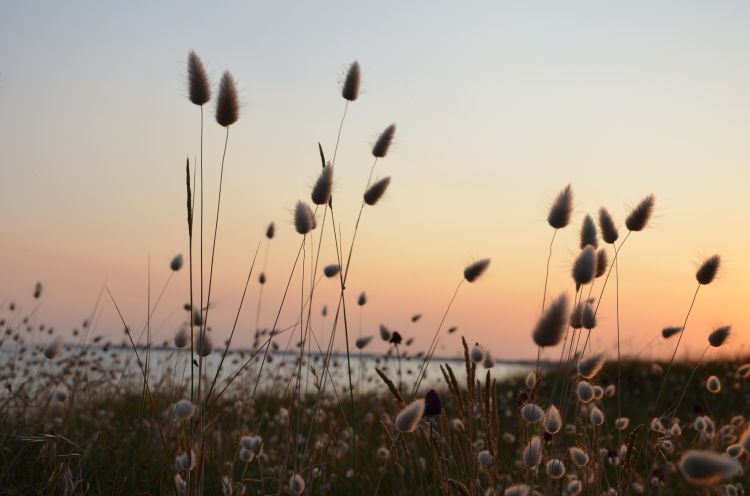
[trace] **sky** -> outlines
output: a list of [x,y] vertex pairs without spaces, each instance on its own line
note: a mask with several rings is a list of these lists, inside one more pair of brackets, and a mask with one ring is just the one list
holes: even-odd
[[[375,177],[393,177],[387,194],[377,206],[365,208],[355,243],[346,294],[350,337],[375,334],[381,323],[414,339],[413,351],[427,348],[467,264],[487,256],[493,261],[485,277],[461,287],[444,324],[460,328],[453,336],[441,332],[439,355],[460,352],[460,335],[479,343],[499,359],[535,358],[531,332],[540,314],[551,229],[546,222],[547,209],[559,190],[570,183],[576,193],[573,222],[557,234],[551,257],[548,297],[575,292],[569,270],[578,251],[578,233],[583,217],[607,206],[624,232],[624,218],[643,196],[654,193],[657,207],[648,229],[633,234],[619,254],[618,278],[608,283],[592,340],[594,348],[611,355],[615,351],[618,295],[622,350],[646,357],[670,356],[673,344],[658,337],[662,326],[682,324],[696,287],[695,270],[703,258],[719,252],[724,263],[716,281],[700,290],[685,333],[683,353],[701,353],[714,326],[734,326],[725,353],[747,353],[750,342],[750,210],[745,199],[750,179],[750,30],[750,3],[737,1],[581,2],[225,2],[215,5],[193,2],[6,2],[0,22],[0,275],[0,316],[10,319],[9,302],[66,338],[91,312],[105,283],[131,328],[141,328],[151,307],[155,340],[169,340],[186,316],[181,307],[189,297],[187,269],[172,276],[157,307],[152,307],[170,275],[169,260],[178,252],[188,256],[184,164],[200,154],[200,110],[187,100],[185,64],[189,50],[199,53],[215,83],[227,68],[236,78],[242,105],[240,120],[229,129],[209,321],[221,341],[230,333],[256,246],[261,247],[234,337],[239,346],[250,344],[259,306],[258,272],[264,265],[268,279],[260,308],[260,328],[271,328],[302,239],[294,230],[291,213],[297,200],[307,200],[319,170],[318,141],[331,157],[344,108],[339,87],[349,64],[356,59],[362,66],[362,92],[348,108],[335,165],[335,215],[347,250],[372,160],[371,145],[387,124],[397,123],[395,144],[375,169]],[[204,160],[205,215],[204,254],[207,275],[224,135],[210,102],[205,109]],[[339,290],[333,280],[320,280],[313,297],[312,326],[321,344],[328,337]],[[311,256],[307,242],[304,284],[297,268],[277,328],[293,324],[310,285]],[[106,293],[97,307],[96,330],[108,340],[121,342],[123,327]],[[337,258],[328,218],[316,278]],[[277,236],[268,244],[263,234],[269,222],[277,224]],[[37,309],[31,293],[37,280],[45,287]],[[365,308],[355,306],[361,290],[369,296]],[[340,327],[335,348],[345,347]]]

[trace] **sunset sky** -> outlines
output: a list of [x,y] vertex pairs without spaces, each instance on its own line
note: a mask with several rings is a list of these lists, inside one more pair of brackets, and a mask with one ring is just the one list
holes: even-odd
[[[188,254],[185,206],[185,159],[199,154],[200,111],[187,100],[185,61],[191,48],[201,56],[215,83],[227,68],[237,79],[242,105],[240,121],[230,128],[209,325],[222,340],[228,336],[255,247],[262,241],[258,265],[264,264],[266,224],[276,222],[277,235],[270,244],[260,327],[271,327],[302,237],[294,231],[291,212],[298,199],[306,200],[320,169],[317,142],[332,156],[344,105],[339,87],[349,63],[357,59],[362,67],[362,93],[348,108],[335,168],[335,212],[347,250],[372,159],[370,146],[388,123],[398,124],[394,146],[376,168],[376,177],[392,176],[391,186],[381,203],[365,209],[354,251],[347,290],[350,331],[358,337],[360,316],[355,300],[363,289],[370,298],[362,313],[362,334],[375,334],[380,322],[415,339],[414,350],[426,349],[466,264],[488,256],[493,262],[484,278],[462,287],[445,324],[460,327],[456,335],[443,335],[438,354],[453,355],[460,349],[460,333],[503,359],[536,357],[530,333],[540,313],[548,246],[553,231],[546,221],[547,209],[559,190],[570,182],[575,192],[574,222],[557,235],[550,266],[549,298],[574,289],[569,269],[578,251],[578,231],[584,215],[608,206],[625,234],[624,217],[643,196],[652,192],[658,200],[650,228],[632,235],[620,253],[619,290],[623,350],[634,353],[646,347],[665,325],[681,325],[696,287],[695,269],[703,258],[718,252],[725,261],[717,281],[700,290],[686,333],[686,352],[701,352],[712,327],[729,324],[735,329],[728,351],[746,353],[750,344],[750,138],[750,3],[737,1],[587,2],[256,2],[120,4],[93,2],[15,2],[4,6],[0,20],[0,305],[0,317],[9,318],[8,304],[15,301],[22,316],[34,309],[33,284],[43,282],[42,304],[33,317],[67,337],[90,314],[105,280],[132,329],[145,323],[149,256],[153,303],[169,275],[168,261],[177,253]],[[213,119],[213,101],[206,108],[204,157],[206,200],[205,259],[209,257],[224,131]],[[153,318],[158,342],[170,339],[186,315],[180,308],[189,299],[187,269],[173,277]],[[602,306],[593,347],[612,354],[615,340],[615,284],[611,279]],[[329,336],[331,317],[320,316],[323,305],[336,308],[337,282],[323,279],[315,292],[313,329],[321,342]],[[259,289],[255,272],[239,323],[237,344],[251,343]],[[119,344],[123,331],[110,299],[102,299],[96,332]],[[300,313],[300,271],[296,271],[278,328],[288,327]],[[328,218],[317,277],[336,257]],[[656,339],[647,349],[651,356],[671,354],[671,345]],[[408,318],[417,312],[425,316],[415,325]]]

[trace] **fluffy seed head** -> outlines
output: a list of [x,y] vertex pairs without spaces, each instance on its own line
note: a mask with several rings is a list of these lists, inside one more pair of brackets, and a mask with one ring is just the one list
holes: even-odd
[[424,412],[424,399],[420,398],[414,401],[402,409],[400,413],[396,416],[395,423],[396,429],[400,432],[413,432],[417,427],[421,419]]
[[391,332],[385,325],[381,324],[379,327],[380,336],[383,341],[389,341],[391,337]]
[[587,214],[584,218],[581,229],[580,234],[580,248],[583,249],[589,245],[596,249],[598,246],[598,239],[596,226],[591,216]]
[[372,336],[363,336],[365,337],[358,338],[355,342],[355,346],[359,349],[363,349],[369,344],[372,339]]
[[575,479],[577,480],[572,480],[568,483],[567,488],[568,493],[572,495],[576,495],[581,493],[583,488],[581,480]]
[[590,411],[589,418],[593,425],[599,426],[603,424],[605,419],[604,414],[597,406],[593,406]]
[[721,392],[721,383],[718,377],[711,375],[706,381],[706,387],[708,391],[714,394]]
[[189,338],[186,327],[181,327],[176,333],[174,339],[174,343],[176,347],[181,349],[186,347],[189,342]]
[[487,269],[491,261],[489,258],[485,258],[472,263],[464,269],[464,278],[469,282],[473,282],[477,280]]
[[39,299],[41,295],[42,291],[42,286],[41,282],[36,282],[33,294],[34,299]]
[[736,460],[723,454],[707,451],[690,450],[684,453],[679,462],[679,468],[685,478],[691,483],[698,485],[713,485],[723,481],[731,479],[742,472],[741,464]]
[[538,322],[532,334],[535,345],[543,347],[554,346],[558,344],[562,338],[568,319],[568,303],[567,296],[563,293],[549,305]]
[[662,331],[662,336],[665,340],[679,333],[683,330],[683,328],[679,326],[675,327],[665,327]]
[[254,436],[241,436],[240,443],[243,448],[251,452],[256,454],[260,452],[262,445],[262,438],[259,434]]
[[559,432],[562,426],[562,421],[560,413],[557,407],[553,404],[549,406],[547,411],[545,423],[545,431],[550,434],[555,434]]
[[523,451],[522,456],[523,463],[528,467],[535,467],[539,464],[541,460],[542,450],[542,444],[541,440],[539,436],[533,436]]
[[367,297],[365,292],[363,292],[359,295],[357,303],[359,307],[360,306],[364,306],[367,302]]
[[309,205],[299,200],[295,208],[294,218],[295,230],[300,234],[305,235],[315,228],[316,225],[314,215]]
[[174,408],[174,414],[177,419],[183,420],[191,418],[194,414],[195,408],[194,404],[190,400],[186,399],[180,399],[176,404]]
[[601,354],[596,354],[586,359],[578,362],[578,373],[585,379],[589,380],[595,377],[601,370],[605,362],[604,356]]
[[569,224],[573,208],[573,192],[569,183],[558,194],[549,211],[547,219],[550,226],[556,229],[564,228]]
[[291,477],[289,481],[290,491],[291,489],[292,494],[296,494],[298,495],[303,493],[305,489],[305,482],[303,478],[300,474],[295,473]]
[[524,381],[527,388],[532,390],[535,386],[537,381],[537,377],[535,372],[534,371],[530,371],[526,376]]
[[61,347],[61,338],[57,337],[50,342],[45,348],[43,353],[46,358],[51,360],[55,358],[59,354]]
[[585,451],[577,447],[570,447],[569,451],[571,458],[577,466],[582,467],[586,465],[589,461],[589,457]]
[[359,91],[361,79],[361,74],[360,67],[357,61],[354,61],[349,67],[342,89],[342,94],[343,98],[349,101],[354,101],[357,99]]
[[546,471],[549,476],[554,479],[559,479],[563,477],[565,473],[565,468],[564,464],[561,460],[557,459],[552,459],[547,462]]
[[207,332],[203,331],[195,335],[195,340],[194,344],[195,352],[201,356],[205,357],[211,354],[213,350],[213,344],[211,339]]
[[648,195],[633,209],[626,219],[625,223],[628,230],[637,232],[643,230],[646,226],[652,214],[655,202],[655,197],[652,195]]
[[202,106],[210,100],[211,92],[209,80],[204,66],[198,55],[192,50],[188,56],[187,66],[189,99],[194,105]]
[[719,255],[713,255],[704,261],[696,272],[696,278],[700,285],[705,285],[710,284],[714,279],[720,267],[721,259]]
[[266,236],[268,239],[272,239],[274,237],[275,233],[275,226],[273,222],[271,222],[268,226],[266,230]]
[[265,284],[267,279],[265,273],[263,272],[261,272],[258,280],[260,285],[264,285]]
[[589,283],[593,280],[596,272],[596,251],[592,245],[587,245],[579,254],[573,265],[572,274],[573,278],[576,283],[577,287],[579,287]]
[[170,269],[175,272],[180,270],[182,267],[184,262],[182,254],[178,254],[171,260],[170,265]]
[[726,453],[733,458],[739,458],[743,453],[743,449],[741,445],[736,443],[731,445],[726,448]]
[[391,179],[390,177],[386,177],[377,181],[370,186],[364,194],[364,200],[367,205],[374,206],[382,197],[385,193],[390,183]]
[[471,360],[475,363],[478,363],[482,361],[484,357],[484,352],[481,347],[477,344],[471,348],[470,355]]
[[606,248],[602,248],[597,251],[596,256],[596,264],[595,277],[598,278],[604,275],[608,266],[608,258]]
[[67,400],[68,396],[67,390],[63,389],[56,389],[54,393],[54,399],[59,402],[63,402]]
[[629,418],[625,417],[620,417],[615,420],[615,428],[620,431],[627,429],[629,425]]
[[590,303],[586,303],[583,308],[581,318],[581,322],[584,329],[590,330],[594,329],[597,324],[596,316],[594,306]]
[[716,329],[709,334],[708,341],[711,347],[719,347],[723,345],[729,337],[731,330],[731,326],[723,326]]
[[340,270],[340,266],[337,264],[331,264],[326,266],[323,270],[324,271],[324,275],[328,278],[330,278],[334,277],[339,274]]
[[613,244],[618,239],[619,235],[616,225],[610,213],[606,208],[602,207],[599,211],[599,225],[603,240],[609,244]]
[[384,158],[386,155],[392,143],[395,134],[396,126],[395,124],[391,124],[381,133],[374,145],[372,149],[372,153],[374,157],[380,158]]
[[580,381],[577,386],[576,393],[579,400],[583,403],[588,403],[594,399],[594,392],[593,388],[590,383],[584,381]]
[[317,205],[325,205],[330,202],[333,182],[333,167],[329,165],[322,169],[322,171],[317,180],[312,190],[311,197],[313,203]]
[[527,403],[522,407],[521,412],[522,417],[526,423],[536,423],[540,421],[544,418],[545,413],[543,409],[538,405],[533,403]]
[[216,121],[223,127],[227,127],[235,123],[239,117],[239,101],[235,82],[230,72],[225,70],[220,81],[218,94],[216,104]]
[[583,326],[582,318],[584,305],[583,303],[578,303],[570,315],[569,322],[570,327],[574,329],[581,329]]
[[477,459],[479,464],[485,467],[487,467],[491,466],[493,462],[493,458],[488,450],[483,450],[478,453],[478,455]]

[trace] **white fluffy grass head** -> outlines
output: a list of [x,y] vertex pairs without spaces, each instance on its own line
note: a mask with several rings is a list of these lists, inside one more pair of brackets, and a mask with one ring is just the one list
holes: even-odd
[[610,213],[606,208],[602,207],[599,211],[599,225],[603,240],[608,244],[612,244],[618,239],[619,235],[616,225]]
[[46,358],[51,360],[57,357],[60,352],[61,348],[61,337],[56,337],[46,346],[43,353]]
[[615,420],[615,426],[616,430],[622,431],[626,429],[629,425],[629,418],[625,417],[620,417]]
[[664,339],[668,339],[673,336],[681,332],[684,329],[680,326],[670,326],[672,327],[667,327],[663,328],[662,332],[662,336]]
[[54,399],[59,402],[63,402],[67,400],[68,396],[68,392],[67,391],[64,387],[60,387],[54,391]]
[[558,479],[562,478],[565,474],[565,466],[562,460],[556,459],[552,459],[547,462],[546,467],[546,471],[549,476],[553,479]]
[[605,418],[604,414],[601,409],[596,406],[592,406],[589,414],[589,418],[592,423],[597,426],[601,426],[604,422]]
[[240,440],[240,444],[242,448],[255,454],[257,454],[260,452],[262,445],[262,437],[259,435],[248,435],[246,436],[242,436]]
[[372,151],[373,156],[377,158],[383,158],[386,156],[395,136],[396,126],[395,124],[391,124],[382,132],[378,138],[373,146]]
[[315,228],[316,223],[315,220],[314,215],[309,205],[299,200],[295,208],[294,219],[295,230],[300,234],[305,235]]
[[477,459],[479,464],[485,467],[487,467],[491,466],[493,462],[493,458],[489,451],[487,450],[483,450],[478,453]]
[[370,186],[364,194],[364,201],[367,205],[374,206],[382,197],[385,193],[390,183],[391,179],[390,177],[386,177],[377,181]]
[[573,193],[570,183],[560,191],[550,208],[547,219],[550,226],[556,229],[560,229],[566,227],[570,221],[573,208]]
[[577,386],[576,391],[577,396],[579,401],[583,403],[588,403],[594,399],[594,390],[590,383],[586,381],[580,381]]
[[720,347],[725,343],[729,336],[731,332],[731,326],[723,326],[717,328],[711,332],[708,338],[709,345],[713,347]]
[[721,383],[718,377],[712,374],[706,381],[706,387],[709,392],[716,394],[721,391]]
[[708,451],[689,450],[683,454],[679,462],[679,468],[686,480],[692,484],[701,485],[714,485],[723,481],[729,480],[742,473],[742,466],[738,461],[726,455]]
[[637,232],[643,230],[647,225],[652,214],[655,203],[655,199],[654,195],[648,195],[633,209],[626,219],[625,223],[628,230]]
[[721,262],[721,257],[717,254],[710,257],[703,261],[696,273],[696,280],[702,285],[710,284],[715,278],[720,268]]
[[538,466],[541,460],[542,452],[542,442],[540,436],[533,436],[523,451],[522,456],[522,460],[525,465],[530,468]]
[[528,496],[531,492],[531,488],[526,484],[521,483],[510,486],[506,489],[503,494],[505,496]]
[[177,419],[184,420],[191,418],[194,414],[195,408],[194,404],[190,400],[186,399],[180,399],[175,405],[174,410],[174,414]]
[[332,278],[339,274],[341,269],[339,265],[337,264],[330,264],[323,268],[324,275],[328,278]]
[[184,260],[182,254],[177,254],[170,262],[170,269],[175,272],[180,270],[184,264]]
[[179,328],[175,335],[174,340],[174,344],[176,347],[181,349],[186,347],[189,343],[189,338],[187,329],[184,326]]
[[475,363],[481,363],[484,357],[484,352],[482,348],[480,347],[478,343],[477,342],[472,348],[470,352],[470,359]]
[[584,218],[580,233],[580,248],[583,249],[588,246],[592,246],[595,250],[598,246],[598,236],[596,226],[591,216],[587,214]]
[[359,92],[361,80],[361,70],[358,61],[354,61],[350,66],[347,72],[342,88],[342,97],[349,101],[354,101],[357,99]]
[[381,324],[380,323],[379,330],[382,341],[389,341],[391,337],[391,332],[385,325]]
[[487,269],[491,261],[488,257],[477,261],[467,266],[464,270],[464,278],[469,282],[473,282],[477,280]]
[[581,318],[581,323],[583,327],[588,330],[592,330],[596,327],[597,323],[596,312],[594,307],[589,301],[583,306]]
[[415,431],[424,412],[424,399],[420,398],[414,401],[402,409],[396,417],[395,424],[396,429],[400,432],[406,433]]
[[319,205],[325,205],[330,201],[333,183],[333,167],[329,165],[324,168],[316,181],[311,193],[311,199],[314,204]]
[[604,356],[601,354],[596,354],[586,359],[579,361],[577,368],[580,376],[588,380],[594,378],[601,370],[605,362]]
[[372,339],[372,336],[364,336],[359,338],[355,341],[355,345],[359,350],[363,349],[369,344]]
[[589,456],[585,451],[580,448],[576,447],[572,447],[569,449],[569,453],[573,461],[577,466],[582,467],[586,465],[589,460]]
[[545,414],[544,410],[538,405],[533,403],[527,403],[522,407],[521,412],[522,417],[525,422],[530,423],[536,423],[540,421],[544,418]]
[[290,491],[294,494],[298,495],[303,493],[305,489],[305,482],[303,478],[300,474],[295,473],[291,477],[289,481]]
[[545,431],[550,434],[557,434],[561,430],[562,426],[562,422],[561,415],[558,408],[552,403],[547,410],[545,422]]
[[209,356],[213,350],[213,343],[211,338],[207,331],[203,331],[195,334],[194,344],[195,352],[199,355],[203,357]]
[[533,339],[536,345],[542,347],[548,347],[557,345],[561,340],[565,331],[568,320],[568,301],[567,296],[563,293],[549,305],[538,322],[532,334]]
[[596,252],[594,247],[590,245],[586,245],[579,254],[574,263],[572,271],[572,275],[577,287],[585,285],[591,282],[594,278],[596,271]]

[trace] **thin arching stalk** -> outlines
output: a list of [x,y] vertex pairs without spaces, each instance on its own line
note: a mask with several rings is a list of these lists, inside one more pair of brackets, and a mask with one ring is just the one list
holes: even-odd
[[549,251],[546,266],[545,279],[543,296],[542,307],[541,311],[544,312],[546,301],[547,290],[549,274],[549,270],[552,253],[552,250],[554,242],[558,229],[556,228],[553,233],[549,246]]
[[417,377],[417,380],[412,390],[411,397],[411,401],[415,398],[425,374],[427,366],[428,366],[437,348],[439,340],[439,334],[461,286],[466,279],[462,278],[457,285],[449,302],[429,347],[428,348],[428,352],[420,367]]
[[682,338],[686,329],[685,328],[698,294],[701,284],[698,284],[694,294],[683,324],[682,330],[679,334],[678,340],[664,376],[656,399],[652,407],[654,412],[657,410],[659,401],[663,392],[667,379],[672,367]]
[[[209,272],[209,277],[205,310],[205,315],[201,318],[202,324],[201,339],[204,339],[208,328],[207,324],[209,315],[212,283],[213,270],[215,257],[215,251],[220,213],[220,209],[222,193],[223,177],[224,166],[229,134],[229,125],[226,129],[225,141],[222,155],[217,203],[214,231]],[[203,367],[203,358],[202,353],[199,356],[199,371],[198,394],[198,400],[201,401],[201,390]]]
[[668,409],[665,413],[665,416],[671,412],[672,415],[676,415],[688,389],[691,382],[706,353],[709,350],[710,346],[709,344],[704,350],[693,368],[691,373],[687,381],[679,399],[676,404],[672,409]]

